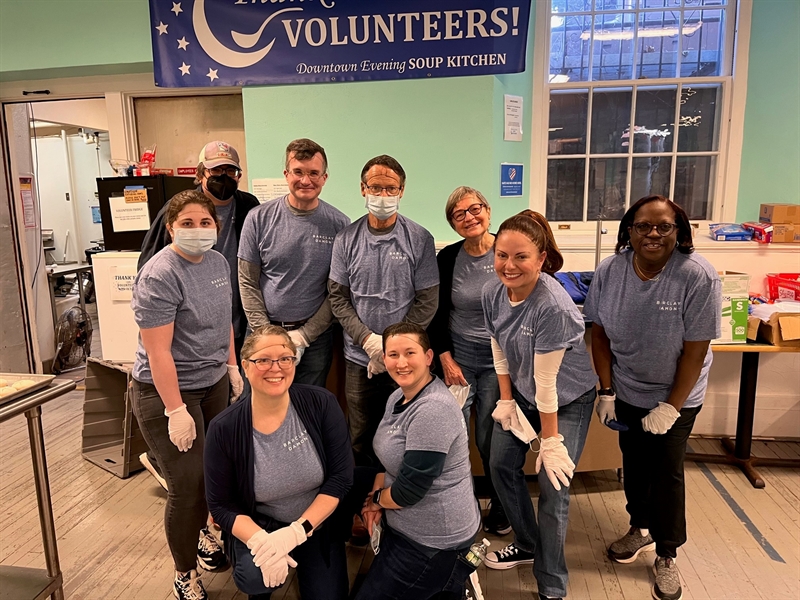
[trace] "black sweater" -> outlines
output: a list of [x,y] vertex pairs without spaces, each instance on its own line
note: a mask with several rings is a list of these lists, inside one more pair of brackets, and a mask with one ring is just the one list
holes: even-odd
[[452,296],[453,275],[456,258],[464,243],[464,239],[441,249],[437,255],[437,262],[440,276],[438,309],[427,330],[435,357],[446,352],[454,352],[449,327],[450,314],[453,309]]

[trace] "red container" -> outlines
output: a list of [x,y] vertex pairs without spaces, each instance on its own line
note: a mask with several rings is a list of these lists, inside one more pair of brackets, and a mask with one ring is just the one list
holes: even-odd
[[800,273],[778,273],[776,274],[767,274],[768,292],[770,300],[791,300],[800,301]]

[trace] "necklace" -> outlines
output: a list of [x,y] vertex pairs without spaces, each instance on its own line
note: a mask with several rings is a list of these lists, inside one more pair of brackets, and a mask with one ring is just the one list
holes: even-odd
[[642,278],[646,281],[658,281],[666,265],[661,267],[658,271],[647,271],[639,266],[636,254],[634,254],[633,263],[634,269],[638,276]]

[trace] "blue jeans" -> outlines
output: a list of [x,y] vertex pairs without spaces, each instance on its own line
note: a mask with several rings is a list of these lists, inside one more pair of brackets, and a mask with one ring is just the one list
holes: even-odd
[[314,385],[320,387],[325,387],[328,375],[332,362],[333,352],[334,326],[331,326],[306,348],[296,368],[294,382],[304,384]]
[[[490,463],[493,481],[500,500],[514,531],[516,544],[520,549],[534,554],[533,572],[537,581],[539,593],[551,597],[564,597],[567,592],[568,573],[564,550],[568,522],[569,488],[562,486],[561,491],[556,491],[542,468],[538,475],[539,491],[538,514],[538,524],[526,483],[523,468],[529,447],[495,422],[493,434]],[[585,442],[597,391],[591,389],[570,403],[558,409],[558,428],[571,459],[577,465]],[[541,431],[539,412],[514,389],[514,398],[535,430]]]
[[491,444],[494,421],[491,416],[500,394],[490,343],[480,344],[469,341],[455,333],[451,332],[453,347],[453,357],[460,367],[465,378],[471,388],[463,409],[465,419],[469,428],[470,409],[474,402],[476,410],[475,431],[475,440],[489,484],[490,499],[498,500],[491,478],[490,461]]

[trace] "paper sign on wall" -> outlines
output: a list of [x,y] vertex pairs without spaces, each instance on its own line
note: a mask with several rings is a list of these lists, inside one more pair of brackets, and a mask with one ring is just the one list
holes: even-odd
[[504,140],[509,141],[522,141],[523,97],[511,95],[504,95]]
[[32,177],[20,177],[20,189],[23,208],[24,226],[29,229],[36,227],[36,219],[35,206],[33,194],[33,181]]
[[289,193],[288,183],[282,178],[262,178],[262,179],[252,179],[252,192],[258,199],[261,203],[283,196]]
[[110,297],[113,302],[130,302],[132,298],[132,290],[137,271],[135,265],[127,265],[123,266],[112,266],[110,269]]
[[146,189],[142,186],[126,186],[124,190],[124,194],[125,202],[130,203],[137,203],[141,202],[146,203],[147,201],[147,193]]
[[125,196],[109,197],[109,203],[112,220],[112,229],[117,233],[132,231],[147,231],[150,227],[149,211],[147,202],[136,201],[134,202],[128,202]]
[[501,174],[500,197],[519,197],[523,195],[523,164],[501,163]]

